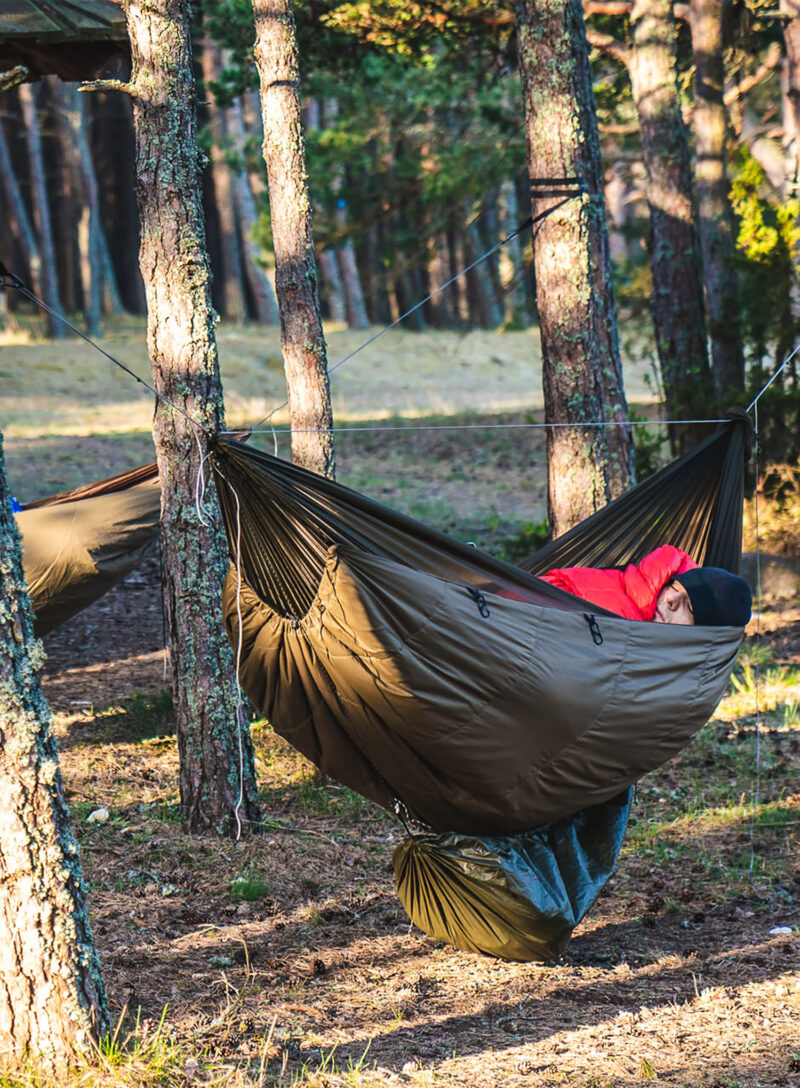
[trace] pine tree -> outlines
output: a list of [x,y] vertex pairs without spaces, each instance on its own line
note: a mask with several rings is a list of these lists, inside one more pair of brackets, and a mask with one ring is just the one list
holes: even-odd
[[232,657],[221,620],[221,584],[228,567],[228,555],[217,502],[208,490],[202,512],[195,490],[209,450],[210,436],[224,427],[223,403],[209,287],[210,278],[201,205],[188,0],[125,0],[124,6],[134,61],[129,84],[99,81],[88,88],[121,90],[133,97],[136,140],[136,183],[141,229],[140,264],[148,305],[148,342],[154,385],[160,396],[155,413],[154,434],[162,491],[162,533],[165,583],[172,649],[173,689],[180,760],[181,811],[187,828],[236,835],[257,827],[260,818],[249,729],[237,704]]
[[[576,426],[548,429],[548,508],[552,533],[558,536],[630,486],[633,477],[632,450],[622,378],[604,209],[600,152],[581,0],[516,0],[519,62],[522,77],[529,171],[534,184],[533,212],[535,216],[558,204],[566,179],[577,195],[545,218],[534,232],[537,303],[541,331],[546,419],[552,423],[572,423]],[[596,426],[604,419],[618,425],[606,428]]]
[[261,87],[261,105],[264,134],[264,155],[268,177],[271,221],[276,264],[276,286],[281,322],[281,341],[287,383],[292,431],[292,457],[295,462],[325,475],[334,475],[334,449],[326,351],[317,296],[317,277],[312,234],[311,209],[305,165],[305,152],[300,113],[299,67],[291,0],[253,0],[256,28],[255,53]]
[[33,615],[24,581],[19,536],[11,508],[0,435],[0,1053],[3,1066],[32,1062],[49,1070],[66,1068],[90,1050],[90,1042],[108,1028],[103,982],[91,934],[77,843],[72,835],[49,712],[38,677],[44,654],[33,633]]

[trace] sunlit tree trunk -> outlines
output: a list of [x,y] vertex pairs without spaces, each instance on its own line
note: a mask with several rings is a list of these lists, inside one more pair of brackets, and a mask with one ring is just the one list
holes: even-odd
[[[44,164],[36,102],[32,85],[27,83],[20,86],[19,91],[28,142],[34,212],[38,234],[41,259],[41,288],[44,301],[58,313],[62,312],[56,268],[56,259]],[[66,327],[48,314],[46,319],[49,334],[55,338],[62,338]]]
[[334,474],[334,450],[331,406],[325,343],[320,316],[304,144],[300,114],[299,69],[291,0],[253,0],[256,29],[255,57],[260,79],[265,161],[267,166],[271,217],[276,265],[276,290],[280,312],[282,349],[286,374],[292,430],[292,455],[294,462],[328,476]]
[[237,211],[242,237],[244,270],[254,303],[258,322],[264,325],[279,325],[279,312],[274,289],[261,264],[261,249],[255,238],[258,216],[250,179],[244,160],[245,152],[246,131],[241,100],[237,98],[225,111],[227,128],[240,163],[234,174],[234,189]]
[[[676,29],[671,0],[635,0],[631,14],[632,45],[628,65],[639,122],[644,163],[647,176],[646,194],[650,215],[650,259],[653,283],[651,305],[667,411],[671,419],[705,418],[712,414],[714,397],[706,343],[702,269],[693,212],[690,156],[676,86]],[[704,436],[695,426],[669,429],[673,453],[680,454]]]
[[202,73],[205,86],[205,96],[211,141],[211,171],[219,231],[221,266],[220,275],[225,316],[234,321],[243,321],[246,316],[242,276],[242,257],[236,218],[236,206],[232,172],[227,162],[225,152],[227,135],[224,114],[217,104],[212,85],[220,78],[220,49],[210,38],[205,38],[200,46]]
[[732,212],[729,199],[726,154],[727,114],[723,99],[724,81],[723,54],[723,0],[691,0],[688,10],[695,70],[693,128],[695,140],[695,178],[714,383],[718,397],[724,406],[742,392],[744,385],[744,365],[737,281],[734,265],[735,243]]
[[[528,323],[528,301],[524,287],[522,245],[518,234],[499,251],[499,267],[502,283],[505,323],[511,325]],[[518,228],[522,217],[519,210],[516,187],[513,181],[507,180],[500,187],[500,218],[501,234],[506,237]]]
[[791,134],[793,138],[793,179],[796,183],[800,178],[800,0],[780,0],[780,10],[783,16],[782,25],[786,54],[782,81],[785,87],[785,95],[788,100],[791,120]]
[[[517,0],[518,53],[522,77],[529,173],[534,182],[533,215],[556,205],[561,198],[547,195],[547,188],[564,191],[563,179],[582,179],[582,189],[574,198],[542,220],[534,234],[534,255],[543,362],[543,384],[546,419],[552,423],[572,423],[576,426],[548,429],[548,510],[552,535],[560,535],[628,487],[633,482],[632,449],[622,378],[605,218],[600,152],[581,0]],[[606,419],[616,426],[596,426]]]
[[67,86],[55,77],[50,77],[49,84],[55,107],[60,115],[60,122],[64,135],[63,142],[66,162],[70,163],[80,194],[82,207],[78,230],[81,280],[87,330],[90,335],[99,335],[103,300],[102,283],[104,272],[98,187],[86,136],[85,102],[74,86]]
[[[334,173],[331,186],[336,206],[336,218],[337,232],[341,240],[337,248],[337,257],[344,289],[348,324],[355,329],[366,329],[369,325],[365,305],[360,275],[357,264],[355,248],[349,234],[347,207],[347,195],[345,189],[345,169],[343,165]],[[338,115],[339,108],[337,99],[327,99],[324,108],[324,122],[327,127],[334,124]]]
[[212,434],[224,426],[222,392],[214,334],[196,144],[196,103],[191,58],[188,0],[125,0],[124,7],[132,50],[131,83],[118,87],[133,96],[136,143],[135,181],[139,207],[141,235],[140,264],[148,305],[148,343],[154,384],[161,397],[155,411],[154,434],[162,491],[163,563],[172,652],[173,686],[180,764],[181,809],[186,827],[195,831],[208,829],[233,836],[257,827],[260,818],[249,729],[238,710],[232,656],[220,615],[222,581],[228,567],[228,553],[216,499],[210,490],[205,493],[206,511],[198,510],[196,487]]
[[0,1063],[4,1067],[26,1064],[25,1084],[29,1082],[30,1064],[62,1071],[90,1052],[92,1044],[108,1027],[103,984],[90,927],[77,843],[72,835],[49,712],[38,677],[45,656],[33,632],[33,615],[24,581],[19,535],[13,518],[0,435]]
[[42,275],[41,258],[35,232],[22,196],[16,176],[2,123],[0,123],[0,173],[6,198],[10,222],[14,224],[16,238],[23,252],[27,267],[27,271],[33,292],[42,297]]

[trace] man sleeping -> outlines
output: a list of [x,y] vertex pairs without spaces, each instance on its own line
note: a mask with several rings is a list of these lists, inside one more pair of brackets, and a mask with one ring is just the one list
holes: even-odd
[[603,569],[587,567],[571,567],[552,570],[540,576],[546,581],[624,618],[674,624],[721,626],[746,626],[751,614],[751,591],[743,579],[721,568],[698,566],[685,551],[671,545],[664,545],[647,554],[640,564],[630,564],[623,569]]

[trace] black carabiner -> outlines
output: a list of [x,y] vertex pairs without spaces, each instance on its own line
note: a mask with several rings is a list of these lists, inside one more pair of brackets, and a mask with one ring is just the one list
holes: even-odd
[[486,619],[490,617],[490,611],[485,598],[476,587],[468,586],[467,590],[475,600],[477,604],[479,612],[482,618]]
[[603,645],[604,639],[597,620],[595,616],[584,612],[584,618],[587,622],[595,645]]

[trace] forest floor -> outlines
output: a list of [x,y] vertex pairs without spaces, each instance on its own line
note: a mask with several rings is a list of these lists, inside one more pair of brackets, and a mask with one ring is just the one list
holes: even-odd
[[[618,870],[556,964],[513,964],[465,953],[431,939],[410,925],[394,893],[390,854],[404,833],[393,818],[343,787],[319,784],[311,766],[262,723],[253,728],[265,820],[264,833],[239,844],[183,833],[178,820],[177,757],[166,678],[158,562],[152,559],[104,598],[48,637],[45,688],[53,710],[63,773],[83,856],[93,922],[118,1033],[79,1080],[89,1085],[412,1086],[633,1088],[640,1085],[733,1088],[800,1084],[800,612],[795,565],[783,563],[743,649],[730,692],[692,747],[641,782]],[[470,338],[400,337],[401,354],[383,360],[398,380],[409,351],[418,362],[416,386],[409,371],[408,405],[384,400],[365,365],[350,394],[364,404],[347,419],[389,419],[403,431],[344,433],[338,443],[341,479],[452,531],[513,554],[545,513],[542,432],[506,430],[498,425],[535,416],[530,334],[481,335],[468,369],[473,396],[462,398],[466,381],[452,382],[452,351]],[[147,405],[96,396],[82,356],[72,358],[61,344],[5,347],[0,366],[19,386],[16,395],[4,378],[0,409],[12,485],[25,500],[148,460]],[[494,425],[477,431],[408,430],[422,421]],[[256,416],[272,405],[250,402],[254,381],[228,382]],[[517,376],[498,397],[495,356]],[[257,358],[256,336],[245,331],[233,334]],[[442,389],[426,400],[420,388],[422,373]],[[114,346],[139,351],[140,330]],[[756,734],[756,695],[764,720]]]

